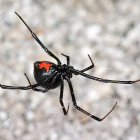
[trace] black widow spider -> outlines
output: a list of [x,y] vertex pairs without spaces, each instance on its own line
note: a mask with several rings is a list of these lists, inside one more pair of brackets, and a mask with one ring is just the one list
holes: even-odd
[[[85,73],[84,72],[89,70],[93,68],[94,66],[94,64],[90,56],[88,55],[89,58],[92,64],[89,66],[81,70],[78,70],[76,69],[72,66],[70,66],[70,57],[64,54],[62,54],[65,58],[66,56],[67,64],[61,64],[61,61],[50,51],[44,45],[36,35],[30,28],[27,24],[21,17],[20,15],[15,12],[15,13],[22,21],[28,29],[30,32],[32,36],[39,44],[44,50],[45,52],[57,61],[57,64],[47,61],[38,61],[34,63],[34,76],[37,83],[37,84],[32,85],[29,79],[25,73],[25,75],[29,83],[29,85],[27,86],[12,86],[4,85],[0,84],[0,87],[3,89],[12,89],[27,90],[31,89],[35,91],[42,92],[44,93],[51,89],[53,89],[59,86],[60,86],[60,95],[59,99],[64,115],[67,115],[68,113],[69,107],[66,109],[63,102],[63,94],[64,84],[64,80],[66,80],[69,86],[70,92],[72,99],[73,104],[76,109],[82,112],[88,116],[94,119],[99,122],[103,120],[112,112],[115,107],[117,103],[116,101],[115,105],[112,108],[105,116],[101,118],[97,117],[86,111],[77,105],[76,99],[74,93],[73,87],[70,79],[71,79],[73,75],[80,75],[87,78],[101,82],[108,83],[113,83],[128,84],[132,84],[140,81],[140,78],[139,80],[131,81],[121,81],[104,79],[92,76]],[[40,86],[44,89],[38,88],[36,87]]]

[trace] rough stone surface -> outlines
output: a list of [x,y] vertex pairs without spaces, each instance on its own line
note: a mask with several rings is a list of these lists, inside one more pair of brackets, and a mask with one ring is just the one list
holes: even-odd
[[[25,72],[29,77],[32,83],[36,83],[33,77],[33,63],[38,60],[44,60],[55,61],[48,56],[34,40],[25,26],[14,13],[15,11],[19,13],[43,42],[53,52],[65,63],[66,59],[60,53],[68,54],[71,58],[71,65],[78,69],[81,69],[90,65],[90,62],[87,55],[90,54],[95,64],[95,68],[87,73],[103,78],[123,80],[134,80],[140,78],[140,0],[51,0],[46,1],[34,0],[25,0],[21,1],[15,0],[0,0],[0,84],[15,85],[27,85],[28,83],[24,75]],[[140,140],[140,83],[132,85],[106,84],[90,80],[80,76],[74,76],[72,80],[74,89],[78,104],[85,109],[94,114],[101,117],[106,114],[117,100],[118,104],[114,111],[102,122],[96,122],[75,109],[72,104],[68,86],[65,87],[65,95],[64,99],[66,106],[70,102],[70,108],[68,116],[63,115],[59,102],[59,88],[49,91],[45,94],[39,93],[33,91],[5,90],[0,89],[0,140],[86,140]]]

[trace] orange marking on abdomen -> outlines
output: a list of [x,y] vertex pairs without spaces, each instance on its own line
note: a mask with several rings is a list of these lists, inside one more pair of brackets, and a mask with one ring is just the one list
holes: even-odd
[[41,62],[39,65],[39,69],[46,68],[44,69],[48,72],[50,69],[52,65],[52,64],[47,63],[45,62]]

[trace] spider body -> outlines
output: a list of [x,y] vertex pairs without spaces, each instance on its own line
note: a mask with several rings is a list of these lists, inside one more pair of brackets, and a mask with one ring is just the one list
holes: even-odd
[[[69,88],[73,104],[74,107],[78,110],[95,120],[97,121],[101,121],[105,119],[113,110],[115,107],[117,103],[117,101],[112,108],[104,117],[100,118],[95,116],[78,106],[76,100],[74,93],[73,85],[72,84],[71,79],[74,74],[75,76],[79,75],[89,79],[99,81],[99,82],[110,83],[130,84],[132,84],[140,81],[140,79],[132,81],[123,81],[104,79],[100,78],[90,75],[86,74],[85,72],[93,68],[94,68],[94,64],[90,56],[88,55],[89,58],[91,62],[91,65],[81,70],[78,70],[76,69],[72,66],[70,66],[70,57],[64,54],[61,54],[65,57],[66,57],[67,62],[66,64],[62,64],[58,57],[53,54],[40,40],[37,36],[31,29],[27,24],[21,17],[22,16],[18,15],[15,11],[16,14],[22,21],[28,29],[30,32],[32,36],[47,54],[51,56],[52,58],[56,60],[57,64],[53,63],[49,61],[38,61],[34,63],[34,77],[37,83],[36,84],[32,84],[26,74],[25,75],[28,81],[29,85],[27,86],[12,86],[0,84],[0,87],[3,89],[10,89],[27,90],[31,89],[35,91],[40,92],[47,93],[47,91],[58,87],[60,86],[60,92],[59,101],[63,111],[64,115],[66,115],[68,114],[69,106],[69,104],[66,110],[63,100],[64,82],[65,79],[67,81]],[[41,87],[43,88],[38,88]]]
[[[66,79],[66,77],[71,78],[72,78],[72,75],[71,68],[74,68],[71,66],[69,66],[65,64],[61,65],[59,65],[59,66],[54,63],[47,61],[38,61],[34,63],[34,76],[37,83],[43,83],[40,86],[44,88],[49,88],[49,90],[52,89],[56,88],[61,85],[62,79]],[[52,82],[55,77],[54,83],[50,86],[50,82]],[[54,72],[54,74],[50,79],[50,77]]]

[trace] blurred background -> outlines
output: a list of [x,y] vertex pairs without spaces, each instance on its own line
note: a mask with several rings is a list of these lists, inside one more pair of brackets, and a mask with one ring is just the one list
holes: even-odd
[[[87,72],[88,74],[104,78],[120,80],[136,80],[140,78],[140,0],[51,0],[25,0],[21,1],[15,0],[0,0],[0,84],[26,86],[28,83],[24,75],[25,72],[29,77],[32,83],[36,83],[33,76],[33,63],[38,60],[45,60],[55,62],[52,58],[50,58],[34,40],[25,26],[19,18],[15,15],[15,11],[20,14],[23,18],[42,41],[52,52],[58,56],[63,63],[66,63],[66,59],[60,54],[63,53],[71,57],[71,65],[80,70],[90,65],[91,63],[88,57],[88,53],[92,58],[95,65],[94,69]],[[68,86],[65,82],[64,100],[65,106],[70,105],[69,114],[64,117],[59,101],[59,88],[49,91],[45,94],[36,92],[31,90],[26,91],[14,90],[6,90],[0,89],[0,140],[86,140],[140,140],[140,83],[131,85],[109,84],[102,83],[90,80],[80,76],[73,76],[72,81],[78,105],[93,114],[99,117],[103,117],[112,107],[117,100],[119,102],[113,112],[102,122],[98,122],[88,117],[74,108],[72,104]]]

